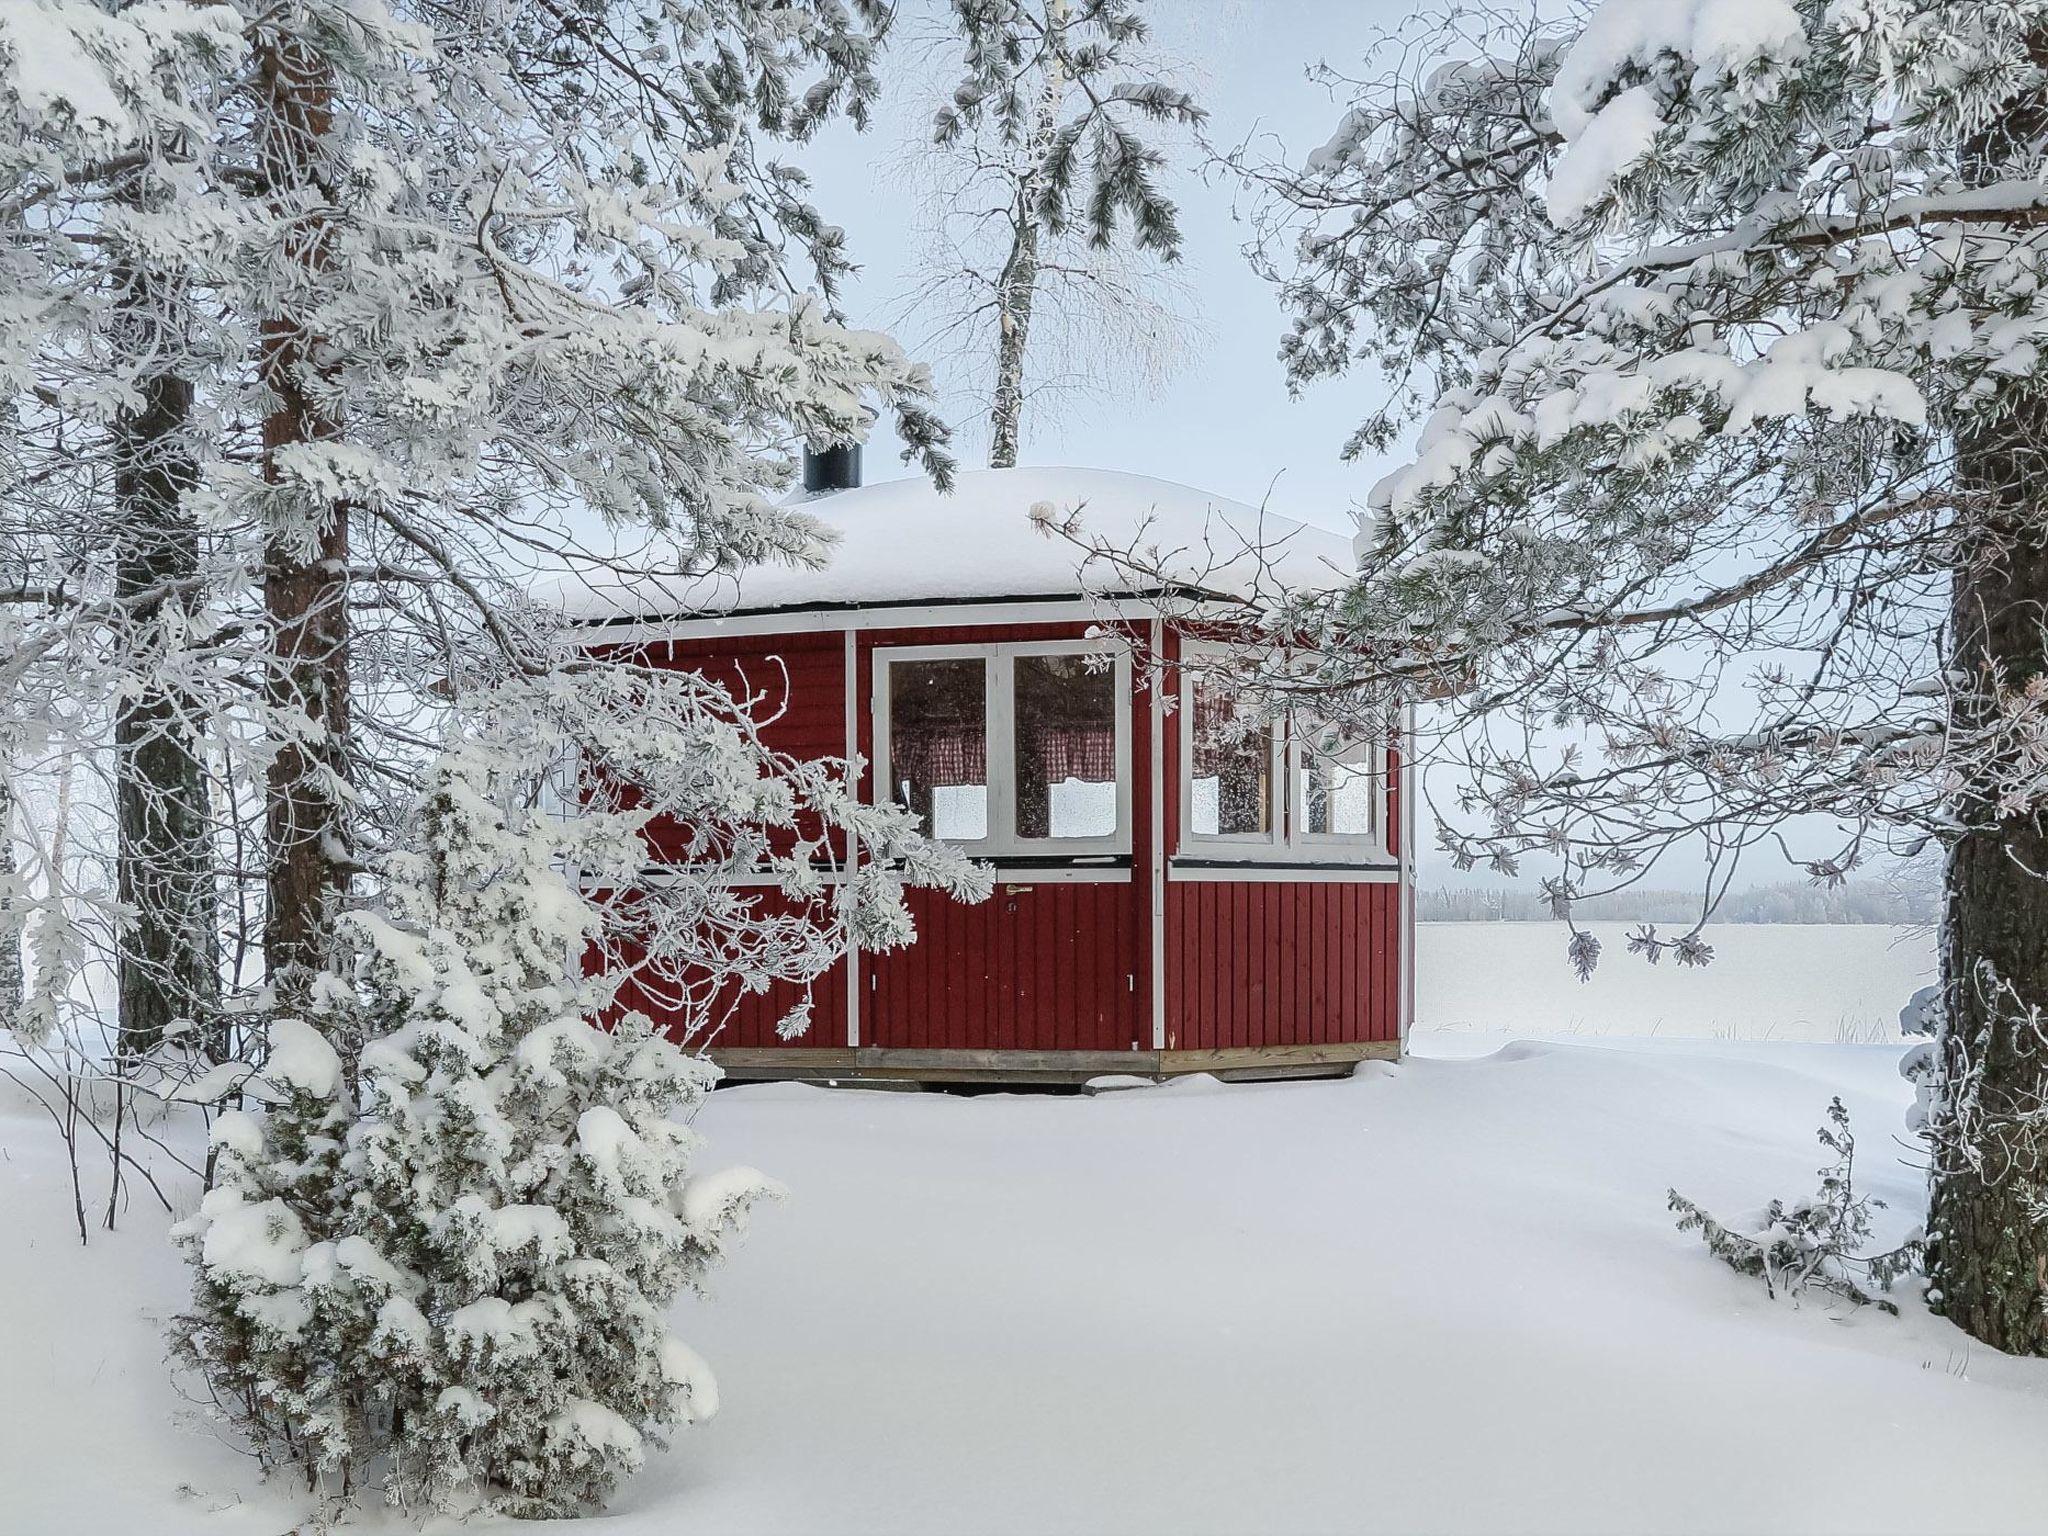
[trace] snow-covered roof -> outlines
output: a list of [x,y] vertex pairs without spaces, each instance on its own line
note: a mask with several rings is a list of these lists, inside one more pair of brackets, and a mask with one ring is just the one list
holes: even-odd
[[1078,514],[1077,537],[1100,548],[1142,550],[1180,587],[1228,595],[1246,594],[1264,568],[1292,587],[1333,587],[1354,568],[1348,537],[1173,482],[1107,470],[1033,467],[961,472],[950,495],[918,476],[804,498],[801,507],[837,536],[823,570],[768,565],[701,579],[617,576],[581,584],[562,599],[575,617],[585,620],[750,613],[937,601],[1042,599],[1139,594],[1158,587],[1113,561],[1088,558],[1087,551],[1043,526]]

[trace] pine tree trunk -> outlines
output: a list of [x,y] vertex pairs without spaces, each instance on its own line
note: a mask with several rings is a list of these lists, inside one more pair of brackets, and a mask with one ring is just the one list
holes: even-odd
[[[350,867],[344,807],[348,764],[348,507],[339,503],[317,508],[291,507],[279,512],[265,536],[264,590],[271,645],[268,699],[279,733],[278,749],[268,769],[266,816],[268,855],[264,941],[267,972],[278,1007],[303,1009],[309,982],[327,960],[332,926]],[[323,60],[295,38],[279,38],[267,43],[260,58],[266,93],[262,143],[266,176],[279,199],[296,202],[305,193],[317,205],[331,118],[331,81]],[[315,340],[296,317],[282,313],[262,326],[263,375],[277,403],[264,422],[265,477],[279,482],[278,452],[292,445],[335,439],[340,428],[316,396]],[[317,216],[306,216],[290,239],[287,255],[301,267],[314,272],[328,261],[325,226]]]
[[[2039,812],[2017,814],[2000,803],[1997,782],[2013,755],[2009,752],[1976,773],[1957,797],[1956,816],[1966,830],[1951,849],[1946,869],[1941,1050],[1942,1095],[1934,1119],[1930,1246],[1931,1301],[1974,1337],[2009,1353],[2048,1354],[2048,1225],[2041,1219],[2048,1186],[2048,907],[2048,831]],[[2028,392],[1957,440],[1959,487],[1980,505],[1965,525],[1965,544],[1953,578],[1949,666],[1962,675],[1955,723],[1966,737],[1994,720],[1998,696],[2018,694],[2048,673],[2041,614],[2048,601],[2048,403]],[[1993,182],[2032,158],[2032,145],[2048,123],[2048,93],[2040,93],[1965,145],[1963,163],[1974,181]],[[2048,30],[2034,34],[2030,50],[2036,66],[2048,66]]]
[[[1938,1118],[1930,1232],[1934,1240],[1932,1271],[1940,1308],[1970,1334],[1997,1348],[2017,1353],[2048,1354],[2048,1229],[2040,1215],[2047,1188],[2048,1058],[2032,1008],[2048,1013],[2048,831],[2039,814],[2002,815],[1990,784],[1969,786],[1957,809],[1969,829],[1952,848],[1947,867],[1943,970],[1945,1021],[1941,1042],[1945,1099]],[[2017,691],[2048,670],[2040,616],[2048,591],[2048,410],[2037,400],[2024,403],[1997,425],[1998,440],[1964,441],[1964,487],[1995,505],[1993,516],[1975,521],[1974,558],[1954,577],[1951,665],[1966,676],[1959,723],[1966,732],[1985,723],[1996,691]]]
[[[174,690],[154,686],[122,701],[115,717],[118,894],[127,914],[118,943],[118,1013],[121,1048],[129,1054],[153,1047],[175,1021],[205,1022],[218,998],[218,969],[210,799],[203,763],[195,746],[191,701]],[[115,426],[116,594],[122,605],[123,639],[145,675],[166,650],[166,623],[186,601],[178,587],[198,570],[198,528],[180,502],[196,473],[186,439],[194,393],[189,381],[159,372],[140,381],[141,405],[123,414]],[[161,305],[168,298],[138,266],[124,263],[118,270],[123,339],[139,357],[165,354]]]

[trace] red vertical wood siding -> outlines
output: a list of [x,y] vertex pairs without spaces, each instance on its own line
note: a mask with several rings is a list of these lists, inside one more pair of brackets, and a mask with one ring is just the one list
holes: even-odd
[[1120,1051],[1149,1048],[1149,1024],[1141,1030],[1134,967],[1137,950],[1132,884],[999,885],[989,903],[967,906],[930,892],[912,890],[907,897],[920,934],[917,943],[887,955],[864,957],[863,1044],[904,1049]]
[[[966,906],[925,890],[907,893],[919,940],[907,950],[861,957],[861,1044],[906,1049],[1123,1050],[1152,1048],[1152,802],[1156,794],[1165,857],[1179,853],[1181,726],[1176,706],[1163,716],[1161,783],[1152,783],[1151,705],[1140,666],[1129,723],[1133,780],[1131,868],[1107,883],[1050,883],[1017,871],[986,903]],[[1165,1048],[1190,1050],[1394,1040],[1398,1036],[1404,941],[1398,884],[1272,881],[1247,870],[1243,879],[1166,881],[1163,932]],[[768,745],[803,758],[845,753],[845,635],[834,631],[653,645],[635,653],[646,661],[700,670],[738,696],[758,696]],[[860,632],[853,679],[858,752],[865,759],[864,794],[875,796],[874,652],[885,647],[1080,639],[1089,626],[1068,623]],[[712,1005],[713,1044],[740,1048],[781,1045],[775,1031],[802,989],[781,983],[756,996],[730,991]],[[815,983],[812,1027],[793,1046],[842,1046],[847,1040],[847,969],[842,963]],[[1390,851],[1398,855],[1402,806],[1390,774],[1388,820]],[[651,1001],[628,984],[622,1003],[647,1009]],[[1178,659],[1178,638],[1168,632],[1167,661]]]
[[[641,664],[694,671],[719,685],[738,702],[749,704],[762,740],[770,749],[803,759],[842,758],[846,752],[844,634],[835,632],[650,643],[620,650]],[[689,1016],[659,989],[649,989],[635,973],[635,958],[629,951],[621,956],[628,975],[619,995],[619,1008],[640,1010],[679,1036],[689,1033],[691,1046],[755,1047],[785,1044],[802,1048],[845,1044],[846,980],[844,963],[836,963],[808,987],[777,981],[758,994],[730,984]],[[809,1029],[785,1042],[776,1029],[809,991],[814,1008]],[[792,904],[774,887],[746,893],[768,912],[787,912]],[[649,834],[652,856],[658,860],[677,833],[657,825]]]
[[[845,664],[843,631],[653,645],[645,653],[651,663],[695,672],[718,684],[738,702],[749,703],[763,743],[771,750],[804,760],[845,757]],[[830,839],[835,856],[843,851],[840,838]],[[663,837],[657,828],[653,840],[660,850]]]
[[[698,988],[699,977],[684,977],[681,986],[670,976],[654,976],[645,965],[643,948],[629,938],[613,939],[610,954],[595,950],[586,956],[586,967],[608,965],[621,975],[610,1016],[636,1011],[689,1047],[840,1046],[845,1040],[846,976],[844,964],[836,963],[807,987],[791,982],[770,982],[764,990],[751,993],[734,982],[706,996]],[[786,1041],[777,1030],[808,992],[813,1003],[810,1028]],[[765,911],[782,914],[794,906],[779,890],[764,886],[755,896]],[[691,989],[691,1001],[679,995],[683,988]]]
[[[863,956],[862,1045],[910,1049],[1039,1050],[1149,1050],[1151,1031],[1140,988],[1145,981],[1145,903],[1150,899],[1141,859],[1149,809],[1149,745],[1140,698],[1131,727],[1133,867],[1107,882],[1049,883],[1019,870],[984,903],[968,906],[924,890],[907,893],[919,936],[915,945],[889,954]],[[859,636],[856,685],[861,752],[868,764],[866,792],[871,799],[880,792],[874,776],[874,652],[893,647],[1035,642],[1085,638],[1090,625],[1070,623],[861,632]]]
[[1169,975],[1167,981],[1167,1049],[1202,1050],[1394,1040],[1397,1036],[1399,887],[1396,883],[1290,883],[1254,880],[1168,882]]
[[648,659],[656,664],[696,672],[717,683],[738,700],[755,702],[754,719],[767,746],[803,758],[844,756],[844,632],[830,632],[678,642],[648,647]]

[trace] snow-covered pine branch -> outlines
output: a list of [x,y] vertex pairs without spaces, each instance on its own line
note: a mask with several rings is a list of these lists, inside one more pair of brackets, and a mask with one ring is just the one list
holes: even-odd
[[[1887,843],[1949,847],[1944,1084],[2032,1106],[2042,1098],[2028,1021],[2048,997],[2048,937],[2037,924],[2048,795],[2047,549],[2048,301],[2038,275],[2048,251],[2048,8],[2034,0],[1917,0],[1893,5],[1608,0],[1558,20],[1512,5],[1469,7],[1410,25],[1367,79],[1327,78],[1349,100],[1329,141],[1296,162],[1235,161],[1266,197],[1257,254],[1292,318],[1284,353],[1293,383],[1377,373],[1385,390],[1349,446],[1381,451],[1420,427],[1361,515],[1356,579],[1328,593],[1297,593],[1247,620],[1241,672],[1253,690],[1363,717],[1420,697],[1425,734],[1459,767],[1440,837],[1454,865],[1548,863],[1555,906],[1629,883],[1674,848],[1707,858],[1702,921],[1746,854],[1832,833],[1833,844],[1797,855],[1814,879],[1837,880]],[[2037,1264],[2002,1247],[2041,1199],[2038,1154],[1970,1156],[1964,1124],[2006,1124],[2004,1108],[1937,1107],[1934,1266],[1947,1308],[1980,1336],[2009,1348],[2048,1350]],[[1637,948],[1701,954],[1697,926]],[[1279,635],[1313,654],[1271,664]]]
[[[536,578],[608,564],[627,533],[664,551],[673,575],[826,557],[817,524],[778,502],[802,442],[859,441],[881,409],[938,479],[950,472],[925,373],[889,337],[844,325],[830,296],[848,256],[776,149],[840,111],[865,116],[887,7],[869,0],[645,0],[472,9],[360,0],[156,7],[59,0],[0,9],[0,365],[16,388],[0,441],[0,727],[9,790],[0,936],[27,939],[10,1056],[77,1148],[106,1141],[120,1206],[123,1114],[139,1088],[181,1103],[268,1098],[218,1122],[220,1182],[190,1236],[197,1279],[195,1358],[222,1406],[265,1452],[351,1495],[371,1476],[429,1503],[476,1490],[536,1510],[599,1497],[649,1438],[707,1408],[710,1380],[662,1331],[658,1310],[718,1252],[748,1193],[731,1180],[688,1195],[689,1133],[670,1121],[708,1087],[711,1069],[624,1016],[605,1034],[615,985],[679,988],[702,1040],[733,990],[812,980],[850,942],[886,947],[909,937],[904,884],[983,893],[986,883],[892,812],[858,805],[846,767],[767,752],[747,709],[703,680],[591,656],[529,589]],[[586,770],[576,814],[557,822],[537,810],[538,780],[565,760]],[[655,820],[688,830],[665,881],[640,880]],[[878,858],[858,880],[827,880],[833,850],[856,840]],[[583,979],[586,950],[635,954],[609,983]],[[566,1322],[569,1295],[619,1328],[607,1337]],[[121,975],[119,1019],[104,1018],[95,994],[105,968]],[[558,1223],[513,1230],[542,1196],[561,1200]],[[497,1129],[526,1161],[494,1162]]]

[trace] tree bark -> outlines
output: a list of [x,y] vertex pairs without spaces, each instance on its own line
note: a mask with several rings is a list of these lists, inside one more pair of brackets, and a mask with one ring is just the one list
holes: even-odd
[[0,1031],[6,1030],[14,1021],[23,1002],[25,981],[21,946],[24,909],[14,889],[20,874],[14,837],[15,797],[9,778],[13,764],[4,737],[0,737]]
[[[218,999],[218,968],[210,795],[192,724],[192,700],[175,689],[152,683],[116,708],[117,889],[125,913],[117,949],[118,1036],[124,1054],[148,1050],[179,1020],[203,1026]],[[169,648],[168,626],[185,601],[180,586],[198,570],[199,538],[196,522],[181,502],[196,473],[186,436],[194,397],[191,382],[164,371],[142,377],[139,406],[122,414],[115,427],[116,584],[126,644],[145,678]],[[117,332],[135,356],[167,355],[163,306],[170,298],[139,264],[125,261],[116,268],[121,314]]]
[[1022,175],[1017,184],[1013,212],[1013,242],[998,283],[997,363],[992,402],[990,468],[1011,468],[1017,464],[1024,385],[1024,369],[1039,275],[1040,199],[1065,84],[1064,66],[1059,50],[1067,21],[1067,0],[1050,0],[1046,14],[1046,31],[1049,40],[1044,87]]
[[[1937,1116],[1931,1216],[1932,1278],[1939,1308],[1976,1338],[2010,1353],[2048,1354],[2048,1228],[2040,1216],[2048,1182],[2048,1053],[2043,1032],[2048,1003],[2048,834],[2039,813],[2002,814],[1990,784],[1967,785],[1957,810],[1967,829],[1951,848],[1947,864],[1943,967],[1945,1018],[1941,1041],[1944,1099]],[[1962,444],[1965,483],[1996,509],[1974,528],[1973,557],[1954,575],[1950,665],[1964,674],[1958,725],[1966,732],[1987,725],[1998,691],[2018,691],[2048,670],[2042,618],[2048,599],[2048,529],[2041,487],[2048,487],[2048,408],[2035,399],[2009,413],[1989,436]]]
[[991,414],[990,468],[1012,468],[1017,464],[1023,388],[1023,373],[1037,279],[1037,224],[1034,210],[1028,207],[1029,184],[1018,191],[1012,249],[1001,276],[998,316],[997,365]]
[[[2048,1226],[2042,1219],[2048,1184],[2048,830],[2040,810],[2001,804],[1997,782],[2016,755],[2005,750],[1975,772],[1956,798],[1957,821],[1966,829],[1951,847],[1946,867],[1940,1096],[1932,1127],[1933,1163],[1929,1226],[1930,1301],[1976,1338],[2007,1352],[2048,1355]],[[2048,404],[2037,393],[2014,391],[2004,408],[1957,435],[1958,481],[1984,511],[1971,513],[1952,583],[1949,666],[1961,674],[1955,723],[1965,737],[1994,723],[1998,699],[2040,685],[2048,664]],[[2039,93],[1964,146],[1965,171],[1980,184],[1996,180],[2027,159],[2048,118],[2048,93]],[[2034,63],[2048,67],[2048,30],[2030,41]]]
[[[281,500],[265,535],[264,591],[271,649],[267,696],[278,746],[268,770],[266,817],[268,855],[264,941],[266,967],[276,1005],[290,1011],[305,1008],[309,984],[328,959],[333,922],[351,868],[345,815],[349,718],[347,579],[350,509],[343,503],[307,508]],[[286,240],[286,255],[303,272],[317,272],[329,262],[325,222],[316,211],[326,200],[320,183],[332,121],[330,73],[321,58],[298,39],[273,37],[260,54],[265,95],[261,142],[266,176],[280,206],[298,221]],[[281,483],[279,453],[288,447],[335,439],[341,429],[319,396],[317,341],[300,318],[288,313],[268,318],[262,326],[262,368],[275,404],[264,422],[265,477]]]

